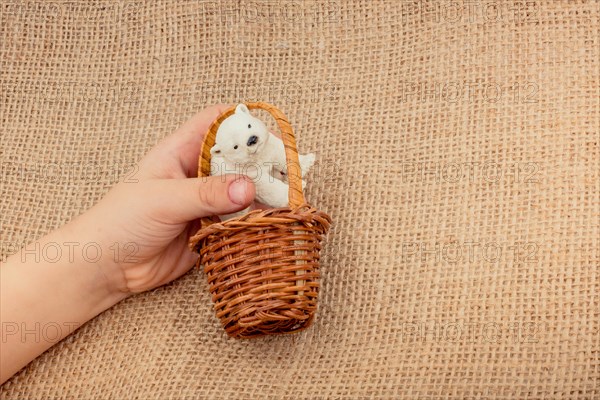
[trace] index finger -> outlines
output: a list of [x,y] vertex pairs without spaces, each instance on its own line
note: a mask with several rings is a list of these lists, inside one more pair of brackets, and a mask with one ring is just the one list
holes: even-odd
[[170,136],[168,140],[172,142],[168,146],[178,155],[181,166],[188,177],[196,176],[198,168],[198,159],[205,136],[210,126],[217,117],[228,109],[231,106],[224,104],[218,104],[207,108],[198,113],[187,121]]
[[218,104],[207,108],[197,113],[172,133],[164,138],[148,152],[139,164],[139,176],[146,177],[196,177],[198,166],[198,158],[203,140],[211,124],[228,106],[224,104]]

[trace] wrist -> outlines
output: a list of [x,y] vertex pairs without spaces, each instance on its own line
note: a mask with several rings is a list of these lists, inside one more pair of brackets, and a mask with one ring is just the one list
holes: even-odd
[[98,313],[126,298],[131,294],[127,289],[124,275],[119,263],[115,260],[110,244],[96,233],[89,231],[84,222],[77,218],[71,222],[50,234],[44,241],[63,248],[64,268],[74,274],[78,283],[98,305]]

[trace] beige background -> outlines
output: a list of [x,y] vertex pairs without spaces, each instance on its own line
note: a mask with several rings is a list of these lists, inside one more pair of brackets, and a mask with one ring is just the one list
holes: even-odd
[[209,103],[260,99],[279,105],[296,128],[301,152],[317,151],[321,167],[313,172],[306,198],[335,218],[322,255],[322,286],[318,316],[313,328],[297,335],[242,341],[226,338],[214,316],[204,276],[198,269],[166,287],[127,300],[93,320],[24,369],[0,388],[1,398],[188,398],[335,399],[596,398],[600,397],[599,266],[600,206],[599,5],[598,1],[459,1],[261,1],[51,2],[2,0],[0,30],[2,101],[2,180],[0,208],[3,256],[68,221],[102,197],[120,175],[160,139]]

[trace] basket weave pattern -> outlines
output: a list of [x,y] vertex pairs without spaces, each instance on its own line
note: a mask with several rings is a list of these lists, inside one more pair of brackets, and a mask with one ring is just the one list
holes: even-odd
[[[308,327],[312,322],[317,306],[320,243],[332,222],[328,215],[306,204],[303,197],[297,151],[292,129],[284,115],[273,106],[265,103],[247,103],[250,109],[260,108],[269,111],[280,127],[285,148],[288,168],[290,207],[252,211],[240,217],[217,223],[208,218],[202,219],[202,227],[190,240],[190,247],[201,255],[197,263],[204,266],[217,317],[221,320],[226,332],[232,337],[245,338],[271,334],[290,333]],[[199,176],[208,176],[210,172],[210,149],[214,144],[216,133],[221,122],[233,113],[234,107],[221,115],[210,128],[204,141],[199,164]]]

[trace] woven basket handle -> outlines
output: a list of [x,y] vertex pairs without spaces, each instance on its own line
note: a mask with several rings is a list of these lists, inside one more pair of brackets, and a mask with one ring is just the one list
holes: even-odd
[[[286,156],[289,184],[289,190],[288,195],[290,208],[295,208],[305,203],[302,186],[301,170],[295,137],[291,125],[283,113],[273,105],[263,102],[244,103],[250,109],[262,109],[268,111],[276,121],[281,132]],[[198,177],[205,177],[210,176],[211,165],[210,167],[211,158],[210,149],[214,146],[218,129],[221,123],[228,117],[234,114],[236,106],[233,106],[221,114],[211,125],[204,139],[199,159]]]

